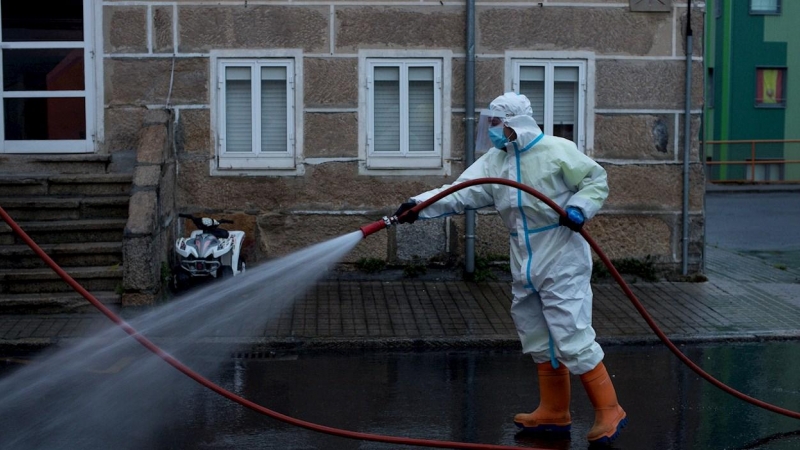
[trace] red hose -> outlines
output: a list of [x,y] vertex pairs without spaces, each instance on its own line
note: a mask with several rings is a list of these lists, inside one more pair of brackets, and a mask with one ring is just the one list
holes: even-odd
[[25,243],[52,269],[68,284],[95,307],[143,346],[179,371],[203,386],[243,406],[272,418],[292,425],[327,434],[351,439],[372,441],[404,445],[445,448],[485,450],[523,450],[519,447],[485,444],[453,442],[380,435],[350,431],[321,425],[305,421],[288,416],[254,403],[227,390],[200,375],[161,349],[109,309],[79,284],[47,255],[11,218],[1,206],[0,216]]
[[[50,267],[66,282],[111,320],[145,347],[182,373],[204,386],[222,396],[250,409],[281,421],[300,427],[319,432],[346,438],[398,444],[442,448],[473,449],[521,449],[516,447],[486,444],[477,444],[398,437],[356,432],[320,425],[294,418],[277,412],[252,402],[226,390],[195,372],[173,357],[166,353],[111,311],[81,286],[52,260],[8,215],[0,206],[0,216],[25,243]],[[669,340],[640,302],[608,258],[583,228],[580,233],[605,264],[614,278],[653,331],[659,338],[680,360],[701,377],[728,394],[759,407],[791,418],[800,419],[800,413],[782,408],[748,396],[728,386],[711,376],[696,365]],[[556,203],[536,190],[515,181],[499,178],[481,178],[460,183],[445,190],[412,208],[418,212],[431,204],[452,193],[471,186],[483,184],[501,184],[521,190],[535,197],[546,204],[563,217],[565,213]],[[384,228],[385,226],[366,226],[361,228],[365,236]]]
[[[785,409],[754,398],[740,392],[726,385],[703,370],[693,362],[675,346],[658,326],[627,284],[612,263],[584,228],[579,232],[597,254],[637,310],[660,340],[687,366],[705,380],[727,393],[739,399],[764,409],[795,419],[800,419],[800,412]],[[471,186],[485,184],[499,184],[509,186],[523,191],[537,198],[546,204],[561,216],[566,216],[565,212],[554,202],[550,198],[528,186],[511,180],[500,178],[481,178],[457,184],[416,205],[412,209],[418,212],[430,205],[452,193]]]

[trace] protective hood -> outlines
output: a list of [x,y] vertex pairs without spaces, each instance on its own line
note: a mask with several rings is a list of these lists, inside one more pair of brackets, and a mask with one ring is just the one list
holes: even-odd
[[530,101],[525,95],[512,92],[507,92],[490,102],[489,109],[493,116],[498,116],[505,117],[504,124],[515,131],[517,138],[515,142],[520,150],[527,149],[529,144],[542,134],[542,132],[532,115],[532,110]]

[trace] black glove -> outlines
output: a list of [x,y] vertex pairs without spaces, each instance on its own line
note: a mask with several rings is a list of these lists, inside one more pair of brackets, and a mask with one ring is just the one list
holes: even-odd
[[579,208],[570,206],[566,208],[566,215],[559,218],[559,223],[561,226],[565,226],[575,232],[580,232],[585,222],[585,218],[582,212]]
[[406,202],[402,203],[394,215],[398,218],[398,223],[413,223],[417,220],[418,216],[418,212],[411,210],[417,204],[414,202]]

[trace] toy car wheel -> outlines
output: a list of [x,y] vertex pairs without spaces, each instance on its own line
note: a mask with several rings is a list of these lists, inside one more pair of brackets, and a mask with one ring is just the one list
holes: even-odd
[[218,277],[224,279],[228,278],[233,276],[233,269],[229,266],[223,266],[220,270]]
[[187,289],[190,284],[190,276],[183,272],[177,272],[173,277],[173,281],[172,286],[175,292],[180,292]]

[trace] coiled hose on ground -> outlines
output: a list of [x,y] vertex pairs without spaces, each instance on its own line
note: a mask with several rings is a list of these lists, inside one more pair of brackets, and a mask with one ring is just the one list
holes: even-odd
[[[424,447],[485,450],[500,450],[521,449],[518,447],[488,444],[453,442],[381,435],[357,432],[330,427],[301,420],[279,413],[241,397],[219,386],[191,369],[180,361],[165,352],[109,309],[78,283],[49,257],[16,223],[0,206],[0,216],[23,241],[52,269],[68,284],[107,317],[143,346],[182,373],[196,382],[224,397],[254,411],[289,424],[314,431],[345,438]],[[724,384],[699,368],[672,343],[656,324],[608,258],[584,229],[579,232],[597,254],[638,311],[661,341],[685,364],[700,376],[724,391],[738,398],[761,408],[796,419],[800,419],[800,413],[782,408],[748,396]],[[472,186],[482,184],[501,184],[521,190],[544,202],[561,216],[565,215],[564,211],[548,197],[529,187],[511,180],[499,178],[482,178],[458,184],[417,205],[413,209],[418,212],[429,205],[454,192]],[[361,228],[365,237],[391,224],[390,220],[382,220]]]

